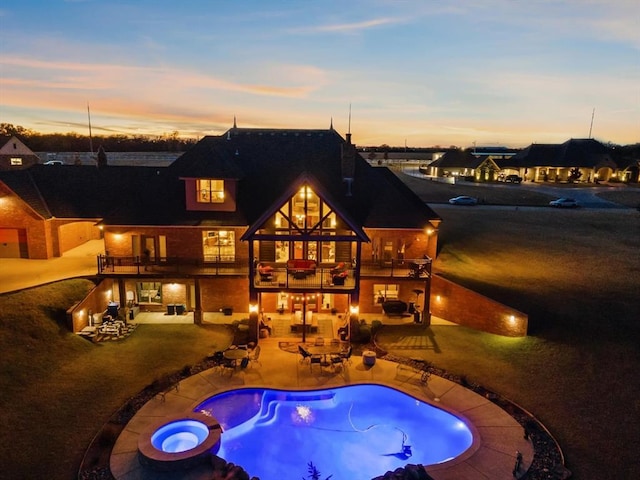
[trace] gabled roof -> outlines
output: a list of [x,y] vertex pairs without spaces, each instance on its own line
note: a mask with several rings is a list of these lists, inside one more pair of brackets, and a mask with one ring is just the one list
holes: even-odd
[[48,219],[52,217],[47,205],[31,175],[29,170],[15,170],[13,171],[0,171],[0,182],[4,183],[6,186],[26,203],[39,215],[44,219]]
[[260,228],[263,228],[264,223],[283,205],[288,202],[290,198],[298,193],[300,185],[308,184],[311,189],[317,195],[342,219],[357,236],[364,240],[369,241],[368,237],[359,225],[351,218],[344,211],[340,212],[336,205],[336,203],[317,180],[311,175],[305,172],[294,181],[289,186],[270,208],[264,210],[261,216],[251,225],[243,235],[243,239],[247,239]]
[[[336,204],[335,208],[365,227],[378,226],[392,228],[423,228],[427,220],[440,218],[428,207],[403,183],[385,169],[371,167],[366,160],[356,153],[354,179],[350,189],[353,195],[347,196],[347,186],[342,177],[342,150],[351,147],[335,130],[306,130],[244,129],[234,128],[219,137],[208,137],[202,141],[216,144],[219,152],[226,150],[225,161],[232,157],[244,173],[238,187],[238,204],[251,225],[270,206],[276,202],[281,194],[305,172],[314,177],[326,195]],[[383,215],[388,208],[392,211],[393,215]],[[181,171],[180,176],[187,176],[189,172]],[[191,156],[191,150],[182,156]]]
[[162,169],[143,167],[110,167],[98,169],[92,166],[77,166],[69,165],[55,166],[35,165],[26,170],[7,172],[0,172],[0,180],[25,201],[44,218],[76,218],[96,219],[101,218],[122,204],[127,205],[134,209],[140,201],[141,192],[145,190],[141,185],[151,185]]
[[598,165],[610,165],[615,168],[609,148],[594,139],[571,139],[562,144],[533,144],[518,153],[510,159],[498,162],[504,167],[508,166],[521,167],[587,167],[592,168]]
[[[64,165],[55,167],[36,165],[19,175],[10,176],[21,172],[0,172],[0,178],[46,218],[103,218],[103,223],[111,225],[225,226],[250,226],[305,174],[312,179],[337,212],[358,226],[382,228],[423,228],[428,221],[440,218],[388,169],[371,167],[357,152],[353,157],[353,181],[349,190],[343,179],[342,163],[343,149],[354,153],[354,147],[333,130],[301,130],[245,129],[233,128],[223,135],[206,137],[167,167],[104,167]],[[236,198],[236,212],[186,211],[185,182],[187,178],[219,178],[237,181]]]
[[441,157],[430,164],[429,167],[450,168],[476,168],[484,161],[484,157],[475,156],[470,150],[449,150]]

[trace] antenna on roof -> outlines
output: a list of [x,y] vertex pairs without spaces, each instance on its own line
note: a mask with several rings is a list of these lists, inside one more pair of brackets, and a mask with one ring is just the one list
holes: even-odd
[[234,129],[237,128],[236,116],[234,114],[234,118],[233,127]]
[[333,119],[331,116],[330,125],[330,130],[333,130]]
[[347,143],[351,144],[351,102],[349,105],[348,128],[348,131],[346,135],[346,137]]
[[591,139],[592,137],[592,130],[594,117],[595,111],[595,106],[592,111],[591,124],[590,123],[589,137],[587,138]]
[[93,154],[92,136],[91,123],[90,112],[89,103],[87,102],[88,122],[89,131],[90,149],[92,156]]

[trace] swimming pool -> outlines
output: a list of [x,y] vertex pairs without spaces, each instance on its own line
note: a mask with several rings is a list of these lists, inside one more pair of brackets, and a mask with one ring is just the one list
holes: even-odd
[[308,463],[313,463],[323,479],[330,475],[333,480],[347,480],[370,479],[409,464],[432,465],[448,461],[462,454],[472,445],[473,436],[468,426],[458,417],[397,390],[382,385],[364,384],[309,391],[291,391],[257,388],[238,389],[214,395],[198,405],[193,411],[216,417],[223,430],[216,454],[227,461],[241,466],[252,476],[256,476],[263,480],[278,480],[284,478],[307,478]]

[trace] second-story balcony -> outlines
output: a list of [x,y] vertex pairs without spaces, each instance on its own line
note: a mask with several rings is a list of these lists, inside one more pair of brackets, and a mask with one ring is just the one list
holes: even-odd
[[[289,267],[285,264],[274,262],[269,263],[261,262],[261,267],[268,267],[266,271],[262,268],[254,268],[253,284],[255,288],[269,290],[290,289],[351,290],[357,287],[356,273],[359,269],[360,278],[375,277],[425,279],[431,276],[431,259],[394,259],[386,261],[363,261],[358,269],[352,263],[317,267],[310,270]],[[166,257],[146,260],[138,256],[109,256],[99,255],[97,259],[97,274],[106,275],[155,277],[172,276],[249,276],[251,261],[247,258],[238,258],[231,260],[206,261],[202,259],[187,257]]]
[[255,288],[263,291],[276,290],[300,290],[333,291],[345,291],[354,290],[356,286],[355,270],[352,268],[343,268],[338,271],[335,267],[304,269],[287,268],[286,266],[274,266],[268,265],[264,268],[257,268],[253,283]]

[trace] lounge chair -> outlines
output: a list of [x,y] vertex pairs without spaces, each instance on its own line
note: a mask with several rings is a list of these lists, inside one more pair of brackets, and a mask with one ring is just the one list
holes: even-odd
[[257,268],[258,272],[260,276],[260,280],[265,282],[269,282],[273,280],[274,272],[274,268],[268,265],[260,264],[259,264]]

